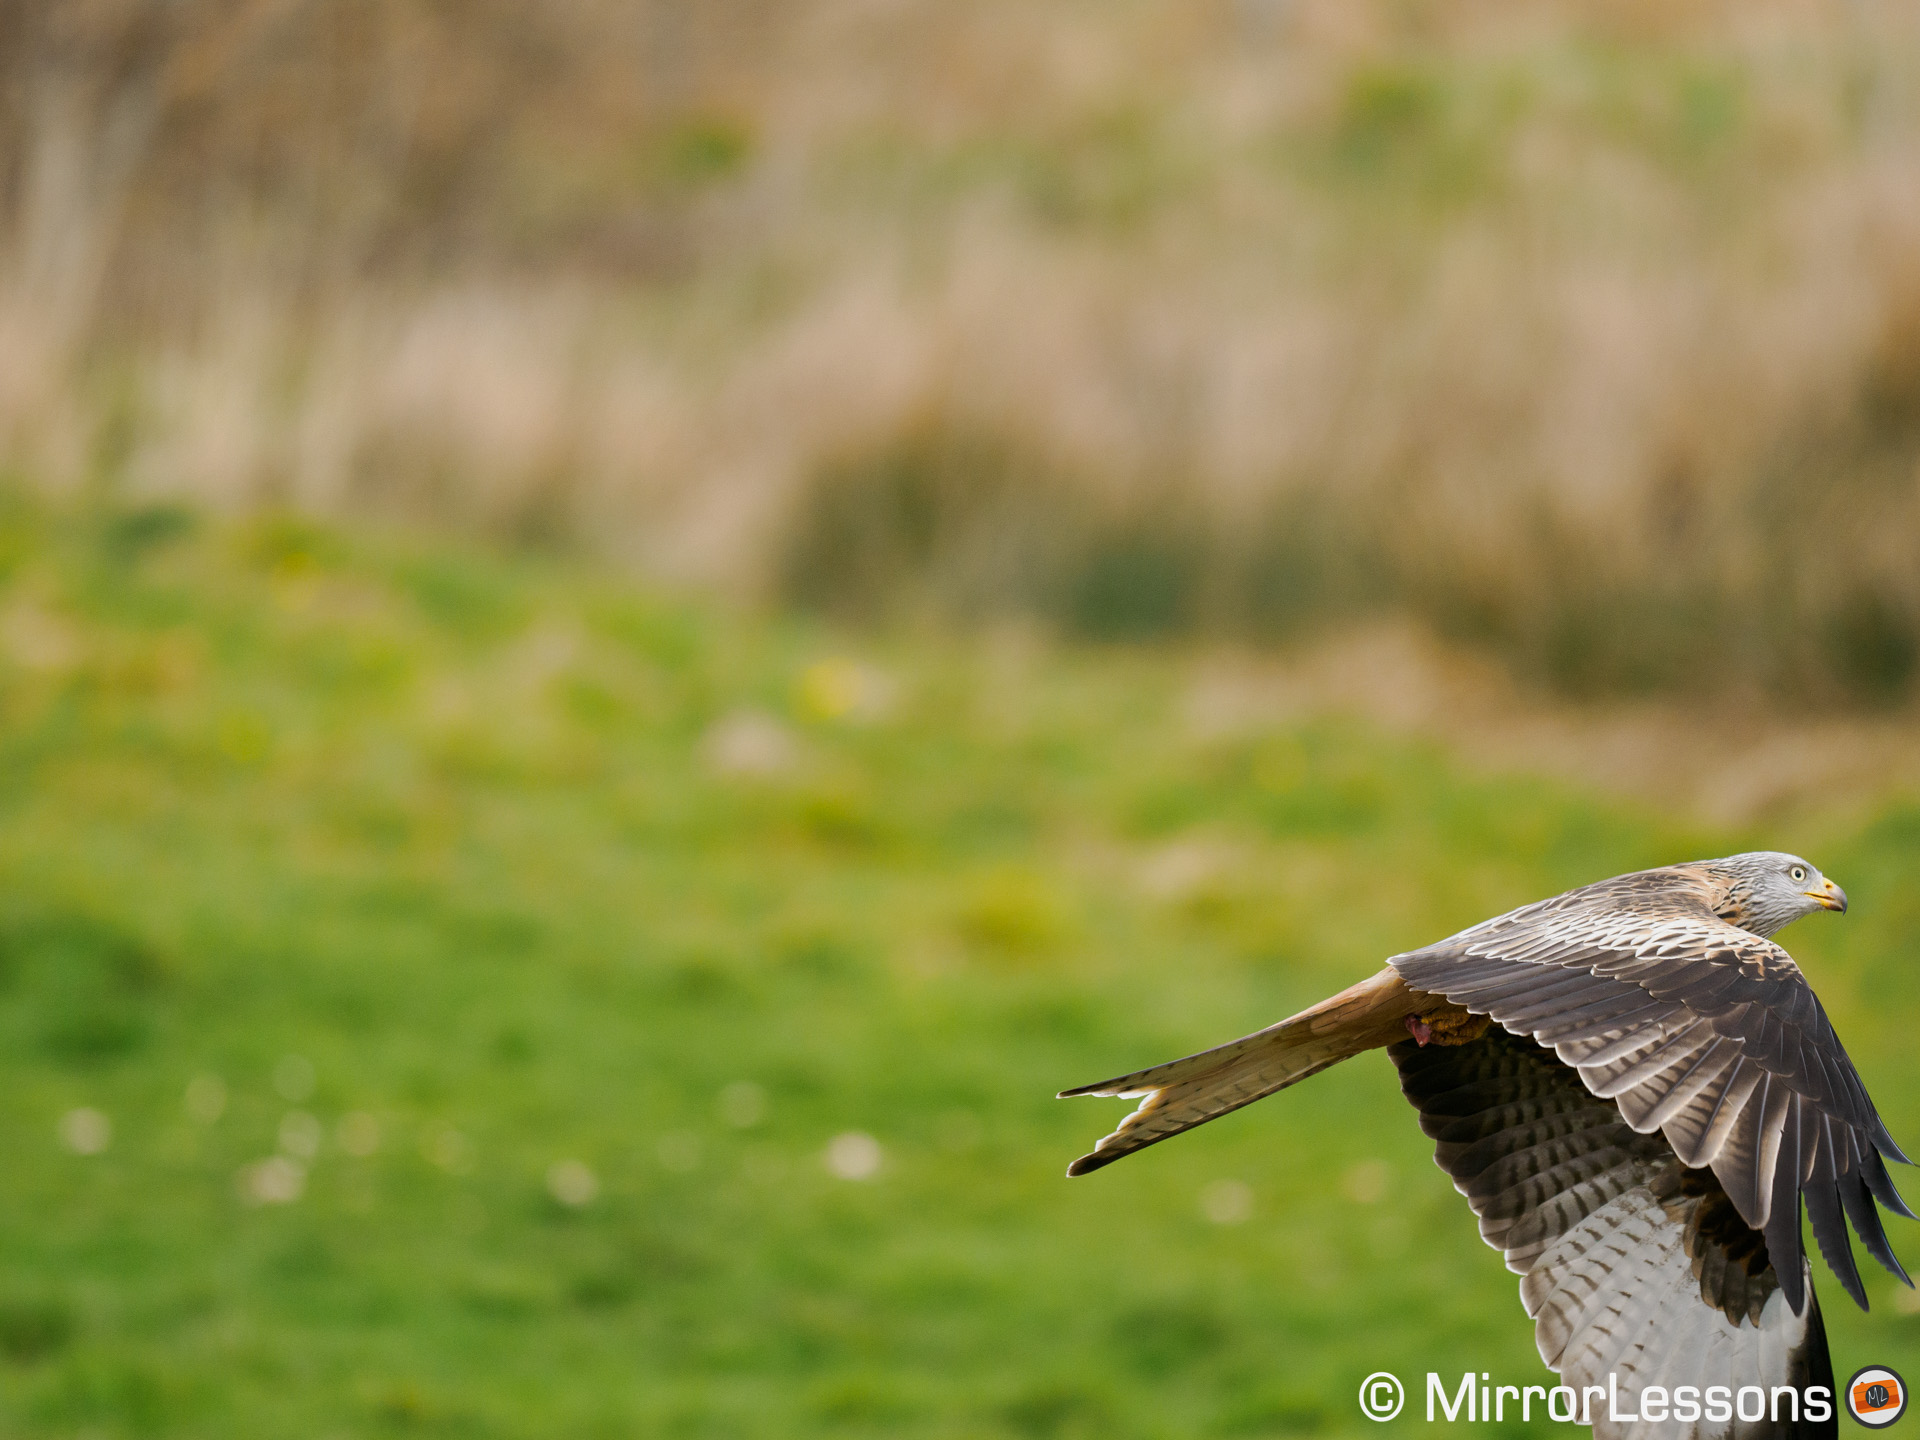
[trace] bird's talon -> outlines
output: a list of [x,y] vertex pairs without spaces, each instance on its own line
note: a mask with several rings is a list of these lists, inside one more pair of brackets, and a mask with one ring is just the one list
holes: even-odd
[[1432,1038],[1432,1030],[1430,1025],[1418,1016],[1407,1016],[1404,1025],[1420,1047],[1425,1047]]

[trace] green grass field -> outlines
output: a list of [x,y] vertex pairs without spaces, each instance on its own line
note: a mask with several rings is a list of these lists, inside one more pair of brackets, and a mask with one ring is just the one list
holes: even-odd
[[[1186,718],[1191,659],[1175,652],[1076,652],[1009,640],[868,642],[669,600],[554,564],[318,532],[286,521],[231,525],[158,512],[83,517],[14,506],[0,524],[0,1110],[11,1145],[0,1179],[0,1433],[10,1436],[669,1436],[1162,1437],[1369,1433],[1351,1397],[1367,1371],[1486,1370],[1524,1385],[1542,1374],[1509,1276],[1440,1172],[1379,1055],[1090,1178],[1067,1182],[1062,1167],[1120,1115],[1120,1101],[1055,1102],[1052,1091],[1243,1034],[1374,970],[1382,958],[1523,900],[1622,869],[1764,843],[1805,850],[1850,889],[1854,912],[1788,932],[1899,1138],[1920,1143],[1914,938],[1920,929],[1920,806],[1905,800],[1797,833],[1714,834],[1543,782],[1465,775],[1440,754],[1338,720],[1208,737]],[[1920,1316],[1876,1273],[1874,1314],[1858,1318],[1826,1282],[1837,1365],[1920,1368]],[[1895,1243],[1920,1260],[1919,1228],[1895,1221]]]

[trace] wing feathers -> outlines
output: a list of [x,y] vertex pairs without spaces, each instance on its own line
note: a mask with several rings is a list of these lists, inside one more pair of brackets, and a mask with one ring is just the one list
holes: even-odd
[[1629,1170],[1616,1168],[1583,1181],[1541,1203],[1531,1214],[1524,1215],[1511,1222],[1502,1222],[1494,1234],[1488,1221],[1482,1219],[1482,1237],[1496,1249],[1504,1249],[1508,1269],[1524,1276],[1532,1270],[1540,1255],[1585,1216],[1595,1213],[1636,1184],[1636,1176]]
[[[1881,1154],[1897,1163],[1914,1164],[1893,1140],[1875,1114],[1874,1142]],[[1907,1210],[1903,1203],[1896,1209],[1907,1218],[1918,1218],[1911,1211]],[[1862,1088],[1860,1092],[1863,1103],[1869,1104]],[[1855,1086],[1859,1089],[1859,1082],[1855,1076]]]
[[1545,1002],[1590,988],[1592,979],[1584,972],[1520,967],[1508,959],[1464,963],[1459,973],[1449,975],[1449,984],[1460,997],[1460,1003],[1471,1002],[1482,1009],[1496,1003],[1524,1000],[1530,1004]]
[[1663,1095],[1675,1072],[1685,1074],[1703,1053],[1720,1042],[1706,1022],[1696,1020],[1667,1035],[1650,1048],[1622,1066],[1607,1082],[1610,1099],[1628,1091],[1640,1091],[1665,1079],[1667,1083],[1659,1088]]
[[1854,1258],[1837,1185],[1828,1183],[1808,1186],[1803,1191],[1809,1225],[1823,1257],[1851,1298],[1864,1310],[1869,1305]]
[[[1856,1169],[1865,1185],[1841,1186],[1837,1207],[1860,1229],[1849,1195],[1869,1195],[1897,1213],[1910,1214],[1885,1171],[1884,1158],[1903,1161],[1813,992],[1786,951],[1715,916],[1685,872],[1667,871],[1624,877],[1522,909],[1390,962],[1417,988],[1443,995],[1554,1048],[1596,1095],[1612,1098],[1634,1130],[1662,1133],[1685,1165],[1711,1166],[1746,1221],[1777,1236],[1782,1250],[1798,1250],[1797,1229],[1785,1218],[1768,1223],[1804,1185],[1832,1185]],[[1785,1262],[1786,1289],[1796,1290],[1794,1265]],[[1822,1214],[1830,1218],[1837,1205],[1822,1201]]]
[[[1426,1132],[1437,1139],[1436,1158],[1479,1216],[1482,1233],[1516,1272],[1542,1357],[1575,1390],[1615,1377],[1623,1395],[1654,1384],[1800,1385],[1831,1382],[1824,1335],[1804,1259],[1795,1258],[1797,1285],[1782,1286],[1762,1237],[1747,1225],[1712,1172],[1681,1167],[1661,1134],[1635,1132],[1548,1049],[1496,1029],[1474,1044],[1446,1049],[1399,1044],[1389,1050]],[[1802,1108],[1773,1100],[1771,1088],[1748,1103],[1756,1129],[1773,1116],[1781,1127],[1777,1173],[1791,1189],[1807,1163],[1823,1173],[1834,1163],[1801,1125]],[[1597,1440],[1721,1440],[1742,1433],[1770,1437],[1801,1433],[1788,1423],[1693,1428],[1613,1421],[1597,1406],[1594,1415]],[[1811,1205],[1822,1244],[1843,1228],[1831,1187]],[[1806,1297],[1796,1314],[1790,1295]]]
[[1502,1023],[1512,1028],[1531,1031],[1543,1042],[1612,1027],[1630,1025],[1640,1019],[1669,1013],[1672,1007],[1633,987],[1623,987],[1571,1007],[1559,999],[1539,1000],[1509,1009]]
[[1745,1069],[1752,1074],[1752,1083],[1732,1117],[1726,1139],[1710,1165],[1743,1218],[1757,1229],[1764,1226],[1770,1205],[1771,1189],[1759,1167],[1768,1096],[1773,1087],[1773,1078],[1749,1062]]
[[[1850,1224],[1874,1258],[1905,1280],[1874,1203],[1913,1218],[1886,1171],[1886,1158],[1904,1162],[1799,968],[1778,945],[1729,925],[1707,908],[1698,874],[1681,869],[1622,877],[1493,919],[1428,949],[1395,956],[1382,974],[1270,1028],[1195,1055],[1061,1093],[1139,1097],[1140,1106],[1068,1170],[1078,1175],[1269,1095],[1364,1049],[1397,1044],[1409,1017],[1448,1021],[1441,1039],[1460,1049],[1470,1015],[1486,1016],[1574,1073],[1585,1092],[1574,1098],[1502,1049],[1499,1074],[1475,1072],[1457,1095],[1416,1095],[1413,1073],[1403,1066],[1403,1080],[1456,1183],[1473,1202],[1485,1237],[1506,1250],[1510,1266],[1538,1268],[1555,1245],[1578,1229],[1589,1246],[1604,1246],[1590,1219],[1615,1207],[1638,1183],[1638,1168],[1669,1154],[1691,1171],[1710,1170],[1725,1203],[1764,1240],[1794,1312],[1805,1306],[1798,1216],[1803,1193],[1819,1247],[1856,1301],[1864,1296],[1846,1228]],[[1713,1277],[1759,1306],[1758,1281],[1707,1252],[1696,1257],[1703,1286]],[[1443,1066],[1418,1082],[1429,1087],[1448,1077]]]
[[1798,1098],[1777,1081],[1773,1086],[1762,1127],[1763,1145],[1759,1173],[1773,1177],[1767,1219],[1762,1226],[1770,1258],[1791,1307],[1797,1312],[1804,1308],[1800,1198],[1800,1131]]
[[1700,1050],[1684,1054],[1666,1069],[1629,1091],[1613,1096],[1623,1115],[1638,1132],[1649,1133],[1667,1127],[1707,1088],[1723,1078],[1739,1058],[1730,1042],[1715,1036]]
[[1879,1263],[1904,1282],[1911,1283],[1889,1243],[1877,1208],[1864,1177],[1856,1172],[1840,1178],[1838,1189],[1846,1214],[1867,1250]]
[[1905,1218],[1912,1219],[1917,1218],[1895,1188],[1880,1154],[1868,1147],[1864,1157],[1863,1172],[1868,1185],[1875,1197],[1890,1210]]

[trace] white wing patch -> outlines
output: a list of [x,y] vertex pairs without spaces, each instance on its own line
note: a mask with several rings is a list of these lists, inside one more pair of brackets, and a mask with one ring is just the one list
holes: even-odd
[[[1639,1414],[1638,1395],[1649,1384],[1671,1391],[1682,1385],[1757,1386],[1769,1396],[1777,1384],[1805,1385],[1803,1356],[1816,1309],[1796,1316],[1779,1288],[1768,1297],[1757,1320],[1736,1322],[1704,1304],[1685,1246],[1685,1229],[1645,1187],[1637,1187],[1583,1219],[1542,1255],[1520,1285],[1523,1302],[1536,1323],[1536,1341],[1543,1359],[1574,1390],[1613,1383],[1627,1413]],[[1769,1418],[1749,1425],[1738,1421],[1675,1421],[1616,1423],[1594,1408],[1596,1440],[1714,1440],[1780,1434]]]

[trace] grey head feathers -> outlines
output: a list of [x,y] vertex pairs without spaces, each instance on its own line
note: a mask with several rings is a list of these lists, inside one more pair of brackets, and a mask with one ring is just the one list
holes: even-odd
[[1766,938],[1796,920],[1821,910],[1846,911],[1846,894],[1807,860],[1785,852],[1755,851],[1675,868],[1700,870],[1726,886],[1726,901],[1722,917],[1755,935]]

